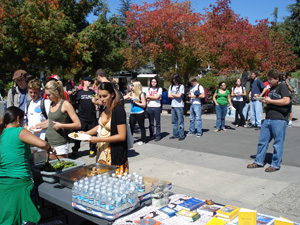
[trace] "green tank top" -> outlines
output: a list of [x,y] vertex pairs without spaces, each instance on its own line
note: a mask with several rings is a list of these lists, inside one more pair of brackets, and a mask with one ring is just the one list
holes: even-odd
[[57,110],[54,112],[49,111],[48,117],[49,121],[49,124],[46,133],[46,140],[50,145],[55,147],[58,146],[68,143],[68,131],[65,129],[54,130],[53,127],[53,121],[63,123],[69,123],[69,118],[68,114],[62,113],[61,110],[63,103],[66,100],[62,100]]
[[25,143],[19,139],[19,135],[23,128],[23,127],[13,127],[4,129],[1,135],[0,140],[0,176],[3,176],[17,178],[30,177],[30,167],[28,162],[29,156],[30,158],[31,153],[29,145]]

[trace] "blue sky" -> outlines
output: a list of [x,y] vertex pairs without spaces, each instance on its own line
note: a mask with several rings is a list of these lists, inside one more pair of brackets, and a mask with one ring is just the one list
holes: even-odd
[[[289,16],[289,13],[287,9],[287,6],[296,2],[296,0],[231,0],[230,6],[236,14],[238,14],[242,17],[247,17],[250,23],[254,25],[256,20],[264,19],[268,19],[273,22],[274,18],[272,15],[275,7],[278,7],[278,22],[282,22],[286,16]],[[194,11],[197,12],[204,13],[204,9],[206,6],[208,9],[210,4],[215,4],[216,0],[191,0]],[[120,0],[106,0],[109,7],[111,13],[118,13],[118,9],[120,6]],[[132,0],[132,3],[135,3],[139,5],[143,5],[143,2],[152,3],[156,0]],[[91,22],[97,18],[93,16],[89,16],[87,21]],[[182,2],[181,0],[178,2]]]

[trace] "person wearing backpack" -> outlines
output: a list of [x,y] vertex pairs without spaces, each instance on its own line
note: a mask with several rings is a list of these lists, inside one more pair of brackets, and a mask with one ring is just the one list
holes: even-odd
[[[35,129],[36,124],[42,123],[48,119],[48,115],[50,107],[50,100],[41,98],[41,84],[40,80],[36,79],[34,79],[29,81],[27,87],[29,96],[31,97],[31,100],[27,102],[25,109],[25,125],[24,127],[30,131],[36,136],[42,139],[42,140],[46,140],[45,139],[46,130],[43,130]],[[47,157],[46,152],[40,148],[39,148],[35,146],[31,146],[31,152],[34,153],[34,164],[45,161]]]
[[159,141],[161,138],[160,134],[161,128],[160,117],[161,119],[161,102],[162,88],[160,88],[158,82],[157,78],[152,78],[150,82],[150,86],[148,89],[148,93],[146,94],[147,104],[147,109],[149,117],[150,125],[150,139],[154,139],[154,118],[156,123],[156,128],[155,141]]
[[265,87],[264,83],[263,82],[258,76],[259,75],[257,70],[253,71],[252,71],[251,75],[252,79],[250,86],[251,89],[249,95],[250,102],[251,120],[251,128],[257,127],[256,128],[256,130],[260,130],[261,129],[262,113],[262,102],[258,100],[256,100],[256,97],[261,97],[263,90]]
[[177,139],[177,137],[179,141],[181,141],[185,139],[184,130],[184,85],[181,84],[181,80],[179,76],[179,75],[176,74],[172,76],[171,81],[171,86],[169,87],[168,96],[171,100],[171,108],[172,120],[173,132],[173,136],[170,137],[170,139]]
[[138,142],[137,145],[141,145],[145,144],[146,138],[145,121],[146,105],[147,105],[146,101],[146,97],[145,93],[142,92],[142,86],[140,82],[141,81],[134,81],[132,86],[131,87],[132,91],[127,94],[124,98],[125,100],[127,99],[131,100],[131,108],[129,120],[130,127],[132,135],[133,135],[136,122],[138,122],[139,127],[141,131],[141,141]]
[[203,133],[202,132],[202,124],[201,111],[202,113],[201,104],[201,99],[205,98],[205,94],[204,89],[199,83],[198,85],[197,79],[194,77],[190,77],[189,81],[191,85],[188,97],[190,97],[190,124],[189,131],[187,135],[190,136],[195,134],[195,121],[197,125],[197,137],[201,137]]
[[27,87],[26,78],[28,74],[25,70],[17,70],[14,74],[12,79],[14,82],[14,84],[12,88],[8,91],[7,102],[7,108],[11,106],[15,106],[18,107],[24,111],[25,111],[25,107],[28,100],[29,101],[31,99],[27,92]]
[[243,126],[243,127],[247,128],[247,126],[245,124],[245,118],[242,111],[243,111],[244,105],[245,105],[244,96],[246,96],[246,90],[242,85],[241,79],[239,77],[235,82],[235,86],[233,87],[232,88],[231,94],[233,106],[236,110],[235,117],[235,127]]

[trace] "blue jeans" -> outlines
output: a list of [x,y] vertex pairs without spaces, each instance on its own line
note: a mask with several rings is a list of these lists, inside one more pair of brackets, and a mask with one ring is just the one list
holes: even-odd
[[265,119],[262,124],[261,130],[260,132],[259,141],[257,149],[257,154],[254,163],[255,163],[261,166],[264,166],[264,162],[270,141],[274,139],[273,147],[274,149],[274,153],[273,153],[271,166],[276,169],[280,169],[280,165],[281,163],[284,146],[285,135],[286,131],[287,121],[283,120],[277,120]]
[[149,117],[150,123],[150,137],[153,137],[154,133],[154,118],[156,122],[156,138],[159,138],[160,136],[161,130],[160,126],[161,128],[160,118],[161,120],[161,108],[159,107],[148,107],[147,109]]
[[256,125],[257,127],[261,127],[262,113],[262,102],[261,102],[257,100],[253,100],[255,101],[250,101],[251,120],[251,124],[254,126]]
[[190,107],[190,122],[189,133],[194,134],[195,132],[195,120],[197,124],[197,134],[203,135],[202,134],[202,126],[201,109],[201,104],[192,104]]
[[[172,107],[171,110],[172,120],[173,132],[173,136],[175,137],[184,138],[184,108],[182,107]],[[178,129],[179,127],[179,131]]]
[[221,129],[225,129],[225,118],[227,111],[227,105],[216,105],[215,108],[217,118],[216,123],[216,129],[221,130]]

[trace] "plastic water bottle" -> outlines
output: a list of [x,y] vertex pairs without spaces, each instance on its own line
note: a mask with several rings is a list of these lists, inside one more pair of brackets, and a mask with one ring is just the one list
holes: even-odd
[[117,208],[121,207],[122,203],[120,195],[118,190],[116,188],[113,192],[113,196],[115,203],[115,207]]
[[74,184],[72,188],[72,200],[73,202],[77,202],[78,200],[78,184],[79,186],[78,182],[74,182]]
[[100,206],[103,210],[104,209],[106,208],[106,204],[107,198],[105,190],[102,190],[101,193],[100,202]]
[[132,176],[133,175],[129,174],[127,176],[127,181],[131,182],[132,180]]
[[142,176],[140,176],[138,180],[137,189],[138,192],[145,192],[145,183]]
[[130,187],[130,189],[127,197],[127,201],[131,204],[133,205],[137,203],[137,200],[138,196],[137,191],[134,187]]
[[125,193],[125,189],[122,185],[119,190],[119,194],[121,198],[121,202],[122,204],[126,204],[126,201],[127,197]]
[[94,204],[94,208],[98,210],[100,210],[100,201],[101,195],[100,190],[101,189],[97,188],[95,190]]
[[112,192],[108,192],[107,194],[106,209],[110,211],[111,212],[114,210],[115,206],[114,198],[113,197]]
[[88,196],[88,204],[92,206],[94,205],[94,196],[95,198],[94,193],[94,187],[90,187],[89,189]]
[[78,195],[77,200],[78,198],[78,203],[82,203],[83,201],[83,183],[80,183],[78,187]]
[[88,196],[89,198],[88,194],[89,190],[88,187],[89,189],[88,185],[85,185],[83,189],[83,193],[82,197],[83,195],[83,200],[82,201],[84,205],[88,205]]

